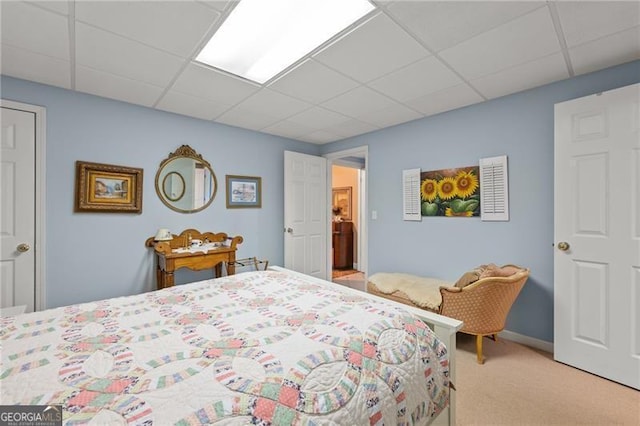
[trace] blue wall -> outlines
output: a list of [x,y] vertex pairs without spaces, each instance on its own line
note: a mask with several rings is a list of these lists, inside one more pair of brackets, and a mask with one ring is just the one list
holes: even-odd
[[[167,113],[2,76],[2,98],[47,106],[47,236],[46,272],[47,307],[137,293],[153,289],[152,256],[142,243],[161,226],[177,232],[188,227],[243,235],[246,241],[240,246],[239,255],[267,257],[273,264],[283,264],[283,150],[320,154],[365,145],[369,145],[369,213],[377,210],[378,220],[369,220],[369,272],[398,271],[456,279],[465,271],[481,263],[515,263],[531,268],[532,275],[510,313],[506,329],[546,341],[553,341],[553,105],[558,102],[640,82],[640,61],[630,63],[327,145],[317,146]],[[411,168],[430,170],[476,164],[479,158],[505,154],[509,157],[510,222],[482,222],[476,218],[426,218],[421,222],[402,222],[401,170]],[[263,177],[263,209],[227,210],[222,186],[210,208],[190,216],[171,211],[161,203],[155,193],[154,179],[158,163],[182,144],[189,144],[211,163],[221,185],[226,174],[254,175]],[[73,213],[74,164],[77,159],[145,168],[143,215]]]
[[[531,268],[531,276],[511,311],[506,329],[546,341],[553,341],[553,247],[554,104],[563,101],[640,82],[640,60],[630,63],[449,112],[323,146],[324,153],[365,145],[369,147],[368,181],[369,219],[369,274],[381,271],[398,271],[438,277],[455,281],[463,272],[483,263],[514,263]],[[423,222],[406,222],[402,220],[402,169],[418,168],[426,171],[478,164],[478,158],[508,155],[509,175],[510,222],[483,222],[478,218],[423,218]],[[371,211],[377,211],[378,220],[371,220]]]
[[[46,304],[48,308],[81,302],[140,293],[154,289],[153,256],[143,243],[161,227],[166,227],[177,233],[187,228],[241,235],[245,238],[237,253],[239,257],[256,256],[269,259],[272,264],[283,264],[283,180],[284,150],[318,154],[318,146],[223,125],[3,76],[0,82],[2,98],[46,107]],[[144,168],[143,214],[89,213],[74,213],[75,160],[96,162]],[[159,163],[182,144],[188,144],[210,162],[216,175],[219,187],[213,203],[205,210],[190,215],[174,212],[161,203],[155,192],[154,179]],[[224,183],[226,174],[261,176],[263,190],[262,209],[226,209]],[[194,279],[187,273],[176,275],[178,283]],[[194,275],[204,278],[211,275],[203,272]]]

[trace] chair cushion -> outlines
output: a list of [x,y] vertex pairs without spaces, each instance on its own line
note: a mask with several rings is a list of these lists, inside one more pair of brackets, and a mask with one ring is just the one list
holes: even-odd
[[508,277],[522,270],[516,266],[506,265],[502,267],[499,267],[494,264],[488,264],[480,274],[480,279],[490,277]]

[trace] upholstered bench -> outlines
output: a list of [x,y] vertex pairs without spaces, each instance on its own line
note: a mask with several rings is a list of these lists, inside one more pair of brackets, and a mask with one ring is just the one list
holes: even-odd
[[402,273],[377,273],[370,276],[367,283],[367,292],[402,303],[435,312],[464,322],[461,332],[477,336],[476,347],[478,363],[483,363],[482,348],[482,336],[491,336],[496,339],[497,333],[503,330],[510,309],[529,276],[529,270],[515,265],[505,265],[501,267],[491,264],[481,266],[464,274],[454,283],[441,279],[421,277]]

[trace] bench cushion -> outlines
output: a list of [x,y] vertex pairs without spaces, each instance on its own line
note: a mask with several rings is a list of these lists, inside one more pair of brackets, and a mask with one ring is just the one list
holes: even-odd
[[376,273],[369,277],[368,282],[368,291],[391,299],[419,307],[428,309],[433,311],[437,311],[442,301],[439,289],[441,286],[452,287],[453,283],[438,278],[422,277],[409,274],[399,273]]

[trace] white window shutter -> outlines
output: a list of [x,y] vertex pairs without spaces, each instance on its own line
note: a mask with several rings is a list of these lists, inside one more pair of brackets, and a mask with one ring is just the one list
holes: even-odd
[[507,155],[495,157],[479,159],[480,173],[481,207],[481,219],[484,221],[509,221],[508,180],[508,170]]
[[421,169],[410,169],[406,170],[403,170],[402,179],[403,177],[403,220],[410,221],[421,221],[422,219],[421,213],[420,192],[420,175]]

